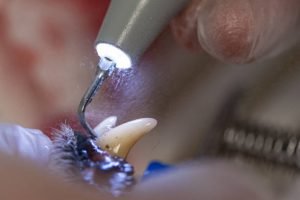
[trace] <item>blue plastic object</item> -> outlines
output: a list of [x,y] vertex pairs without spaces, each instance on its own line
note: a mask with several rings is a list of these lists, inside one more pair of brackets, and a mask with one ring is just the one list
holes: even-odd
[[161,162],[159,161],[154,161],[150,162],[144,173],[143,178],[144,179],[145,179],[151,176],[156,175],[170,169],[171,167],[172,169],[172,166]]

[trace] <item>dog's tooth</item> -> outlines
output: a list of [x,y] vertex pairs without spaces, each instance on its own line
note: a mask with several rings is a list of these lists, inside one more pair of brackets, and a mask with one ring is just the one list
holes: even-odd
[[135,143],[143,136],[147,133],[149,132],[156,126],[157,122],[155,119],[149,118],[140,118],[142,119],[138,119],[131,121],[127,122],[99,135],[98,136],[96,140],[96,143],[102,148],[106,150],[115,155],[125,158]]
[[114,127],[115,127],[117,121],[117,117],[115,116],[111,116],[107,118],[100,123],[94,128],[94,132],[95,132],[97,137],[98,137],[106,132],[107,132],[113,128]]

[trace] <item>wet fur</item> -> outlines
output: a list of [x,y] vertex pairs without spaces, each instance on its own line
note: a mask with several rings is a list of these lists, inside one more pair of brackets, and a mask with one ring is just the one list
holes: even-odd
[[50,161],[49,165],[52,172],[58,174],[66,180],[72,182],[77,181],[82,182],[82,181],[86,182],[90,185],[92,185],[99,189],[106,189],[116,195],[134,183],[133,174],[133,167],[123,159],[112,155],[98,147],[94,143],[90,138],[86,137],[82,134],[74,131],[70,126],[63,124],[60,130],[55,130],[53,133],[53,147],[50,156]]
[[57,173],[59,173],[65,179],[69,180],[78,179],[78,177],[80,173],[80,170],[75,166],[78,166],[80,162],[77,151],[77,143],[74,131],[71,127],[65,124],[62,124],[60,129],[55,130],[53,133],[53,147],[50,154],[50,169]]

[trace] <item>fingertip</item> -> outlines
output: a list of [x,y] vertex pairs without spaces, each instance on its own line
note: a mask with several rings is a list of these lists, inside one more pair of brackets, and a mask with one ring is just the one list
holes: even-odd
[[211,2],[207,3],[203,9],[203,12],[199,13],[197,31],[199,41],[203,49],[215,57],[225,62],[236,63],[243,63],[248,62],[254,59],[253,51],[255,50],[255,43],[258,41],[254,24],[253,11],[248,1],[232,0],[231,1]]
[[237,199],[252,200],[268,200],[271,196],[268,190],[257,177],[238,167],[228,163],[216,162],[211,162],[203,163],[201,162],[175,168],[166,171],[166,173],[155,176],[137,185],[131,194],[129,194],[130,199],[141,199],[145,200],[150,199],[164,200],[173,199],[187,199],[191,200],[196,199],[227,200]]

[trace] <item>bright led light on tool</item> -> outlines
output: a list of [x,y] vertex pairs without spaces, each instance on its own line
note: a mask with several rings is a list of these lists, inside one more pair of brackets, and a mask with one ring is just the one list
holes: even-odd
[[96,49],[99,56],[100,57],[107,58],[111,60],[116,63],[116,67],[120,69],[127,69],[132,67],[132,63],[130,57],[123,51],[119,48],[113,45],[105,43],[100,43],[96,45]]

